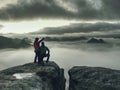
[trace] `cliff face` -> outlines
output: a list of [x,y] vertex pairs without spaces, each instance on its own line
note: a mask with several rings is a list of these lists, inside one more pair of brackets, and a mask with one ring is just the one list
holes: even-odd
[[78,67],[76,66],[69,70],[70,81],[69,90],[120,90],[120,71],[116,70],[109,69],[105,68],[95,67],[84,67],[78,66]]
[[0,90],[65,90],[65,85],[64,70],[59,68],[59,66],[53,62],[48,62],[50,63],[45,64],[45,66],[41,66],[37,64],[31,63],[19,66],[14,67],[4,70],[0,72]]

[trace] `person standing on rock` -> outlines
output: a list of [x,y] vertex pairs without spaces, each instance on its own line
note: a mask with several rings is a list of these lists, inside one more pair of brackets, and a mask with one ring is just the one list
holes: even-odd
[[34,50],[35,54],[34,63],[38,62],[37,61],[38,55],[38,48],[40,47],[40,43],[45,39],[43,37],[40,41],[39,38],[35,38],[34,44],[33,44],[34,46]]
[[44,45],[46,44],[43,42],[41,43],[41,47],[39,47],[38,52],[38,63],[40,64],[44,64],[43,60],[45,56],[46,58],[47,56],[46,64],[49,60],[50,55],[50,51],[48,47]]

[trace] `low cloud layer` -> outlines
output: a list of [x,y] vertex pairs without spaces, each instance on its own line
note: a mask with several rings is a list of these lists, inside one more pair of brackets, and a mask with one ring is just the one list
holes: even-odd
[[0,25],[0,30],[3,26],[4,25]]
[[120,25],[118,22],[117,24],[111,23],[105,23],[101,22],[103,23],[93,23],[95,24],[91,23],[82,23],[72,24],[68,26],[61,27],[51,28],[46,28],[42,30],[32,33],[35,34],[60,34],[58,35],[62,34],[66,34],[77,33],[94,33],[98,32],[103,33],[101,32],[106,33],[104,32],[109,33],[118,33],[120,30]]
[[[3,0],[1,3],[4,1],[5,7],[0,8],[0,19],[3,20],[20,20],[29,19],[46,18],[52,18],[56,19],[60,18],[71,19],[120,19],[120,11],[119,9],[120,7],[119,2],[120,4],[120,0],[86,0],[17,0],[17,3],[16,0],[12,2],[16,2],[16,4],[14,3],[5,4],[5,1]],[[7,0],[9,1],[11,0]]]

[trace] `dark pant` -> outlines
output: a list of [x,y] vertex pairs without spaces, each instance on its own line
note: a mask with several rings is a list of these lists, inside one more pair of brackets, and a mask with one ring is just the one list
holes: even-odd
[[36,64],[37,60],[39,54],[38,51],[35,51],[35,56],[34,61]]
[[43,63],[43,61],[44,57],[48,57],[47,58],[46,62],[50,61],[49,60],[50,55],[49,54],[45,54],[41,55],[39,53],[38,58],[38,63]]

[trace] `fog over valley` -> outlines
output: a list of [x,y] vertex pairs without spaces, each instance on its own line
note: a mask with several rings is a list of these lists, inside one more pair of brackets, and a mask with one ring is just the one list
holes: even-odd
[[120,70],[120,28],[120,0],[0,0],[0,71],[11,67],[20,65],[25,64],[30,62],[34,62],[35,55],[34,50],[33,43],[36,37],[40,38],[44,38],[45,45],[50,49],[50,61],[55,61],[59,66],[65,70],[65,75],[68,83],[68,70],[74,66],[80,66],[103,67],[115,69]]

